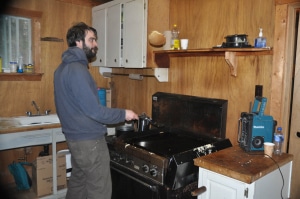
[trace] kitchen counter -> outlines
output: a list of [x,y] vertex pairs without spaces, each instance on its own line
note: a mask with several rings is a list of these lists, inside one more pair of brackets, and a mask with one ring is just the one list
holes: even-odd
[[280,156],[276,155],[273,155],[272,159],[264,156],[262,152],[246,152],[238,146],[234,146],[205,156],[194,159],[194,164],[200,167],[223,175],[232,178],[249,184],[259,179],[278,168],[274,161],[280,166],[280,167],[293,160],[293,155],[284,153]]
[[55,124],[50,124],[40,125],[24,126],[0,126],[0,134],[14,133],[19,132],[29,131],[40,130],[47,129],[60,128],[61,126],[60,122]]
[[[25,125],[21,125],[13,119],[15,117],[0,117],[0,134],[14,133],[18,132],[31,131],[47,129],[60,128],[62,124],[58,123],[51,123],[39,124]],[[38,118],[41,116],[36,116],[38,117],[32,117],[34,118]],[[28,117],[23,117],[26,118]],[[42,115],[41,117],[43,117]],[[28,118],[30,118],[29,116]]]

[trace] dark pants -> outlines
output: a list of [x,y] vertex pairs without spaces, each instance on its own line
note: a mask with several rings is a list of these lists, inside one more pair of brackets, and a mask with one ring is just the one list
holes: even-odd
[[68,185],[68,189],[66,199],[111,199],[112,185],[111,187],[110,159],[107,145],[104,138],[99,140],[79,141],[67,141],[71,156],[72,171],[70,179]]

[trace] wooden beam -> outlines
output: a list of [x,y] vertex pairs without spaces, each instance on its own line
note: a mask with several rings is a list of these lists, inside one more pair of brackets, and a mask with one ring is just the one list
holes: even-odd
[[275,3],[276,5],[287,4],[299,2],[299,0],[275,0]]

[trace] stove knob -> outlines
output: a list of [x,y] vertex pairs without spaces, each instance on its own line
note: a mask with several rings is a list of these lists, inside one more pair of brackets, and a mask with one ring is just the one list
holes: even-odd
[[133,160],[129,159],[126,159],[125,163],[128,164],[133,165]]
[[122,155],[120,155],[119,158],[120,161],[124,160],[126,158]]
[[148,165],[144,165],[143,164],[142,169],[145,173],[148,173],[149,171],[149,166]]
[[150,175],[154,177],[157,176],[158,171],[156,170],[158,169],[153,168],[151,169],[150,170]]

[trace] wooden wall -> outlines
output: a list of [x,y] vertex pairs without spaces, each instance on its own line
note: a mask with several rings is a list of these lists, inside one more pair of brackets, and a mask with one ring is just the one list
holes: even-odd
[[[255,85],[263,85],[263,92],[265,97],[270,98],[272,62],[272,56],[247,56],[238,58],[238,76],[234,77],[230,75],[228,66],[223,57],[206,57],[172,58],[169,73],[169,83],[159,83],[155,78],[149,77],[141,81],[131,80],[123,76],[117,76],[110,79],[100,77],[97,66],[90,69],[98,85],[106,87],[110,80],[113,84],[115,107],[132,109],[139,113],[145,112],[151,116],[151,95],[158,91],[216,98],[228,99],[227,137],[235,144],[237,139],[237,126],[240,113],[249,110],[249,105],[254,99],[254,91]],[[174,22],[179,25],[181,36],[190,39],[189,48],[209,48],[223,42],[225,36],[233,34],[249,34],[248,39],[251,45],[258,34],[258,28],[262,27],[269,46],[273,46],[275,4],[273,0],[163,0],[149,0],[150,4],[148,20],[148,34],[153,30],[165,31],[169,29]],[[40,82],[12,82],[0,81],[0,101],[2,105],[0,116],[22,115],[27,111],[34,111],[30,101],[35,100],[43,110],[48,109],[55,111],[53,96],[53,72],[61,60],[61,54],[67,47],[66,42],[41,42],[41,63],[44,75]],[[41,27],[41,37],[56,37],[65,39],[66,32],[73,22],[84,21],[91,24],[91,7],[66,3],[54,0],[14,0],[11,6],[43,12]],[[1,176],[11,181],[10,175],[7,170],[7,165],[18,157],[16,150],[0,152],[0,166]],[[152,69],[114,69],[114,72],[135,73],[152,73]],[[42,148],[38,146],[29,157],[29,160],[33,160]],[[267,104],[266,115],[271,111]],[[148,52],[150,62],[152,61],[151,52]],[[150,47],[151,51],[157,49]]]

